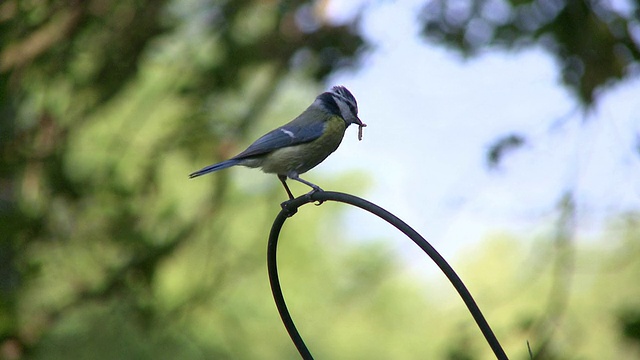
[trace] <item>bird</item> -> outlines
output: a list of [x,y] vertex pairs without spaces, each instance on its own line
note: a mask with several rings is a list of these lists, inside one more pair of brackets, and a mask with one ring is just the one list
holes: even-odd
[[188,178],[195,178],[206,174],[238,165],[253,168],[260,168],[264,173],[275,174],[283,185],[290,200],[295,199],[286,182],[287,179],[298,181],[312,188],[308,195],[322,190],[319,186],[301,178],[300,175],[317,166],[339,147],[347,128],[353,123],[359,126],[358,139],[362,141],[362,130],[366,125],[359,119],[357,101],[350,91],[344,86],[334,86],[329,90],[318,95],[310,106],[290,122],[267,133],[258,139],[237,155],[227,160],[207,166],[190,174]]

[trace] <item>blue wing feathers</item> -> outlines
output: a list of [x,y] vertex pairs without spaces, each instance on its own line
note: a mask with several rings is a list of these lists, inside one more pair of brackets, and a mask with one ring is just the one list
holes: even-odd
[[280,148],[306,143],[314,140],[320,137],[324,131],[325,123],[319,122],[312,124],[299,124],[293,122],[271,131],[260,138],[253,143],[245,150],[232,159],[241,159],[268,153]]
[[[228,160],[208,166],[190,174],[189,177],[192,178],[240,164],[247,166],[253,167],[249,162],[251,158],[256,158],[281,148],[310,142],[319,138],[325,132],[326,121],[322,118],[323,114],[316,114],[313,110],[307,109],[303,114],[287,124],[269,132],[258,139],[245,150]],[[316,120],[320,116],[320,121]],[[260,166],[257,162],[256,166]]]

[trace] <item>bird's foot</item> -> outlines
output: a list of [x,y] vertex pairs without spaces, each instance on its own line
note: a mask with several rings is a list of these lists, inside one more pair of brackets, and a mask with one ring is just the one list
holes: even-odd
[[[313,190],[302,196],[308,197],[309,199],[309,201],[311,201],[311,197],[314,193],[318,192],[322,192],[325,190],[323,190],[319,187],[316,185],[317,186],[312,186]],[[316,201],[314,204],[314,205],[319,206],[325,202],[323,201]]]
[[[293,199],[290,199],[281,203],[281,207],[286,214],[287,217],[290,217],[297,213],[299,207],[304,204],[314,202],[312,198],[313,194],[317,192],[321,192],[323,191],[320,187],[315,186],[312,191]],[[320,205],[325,201],[315,201],[314,205],[318,206]]]

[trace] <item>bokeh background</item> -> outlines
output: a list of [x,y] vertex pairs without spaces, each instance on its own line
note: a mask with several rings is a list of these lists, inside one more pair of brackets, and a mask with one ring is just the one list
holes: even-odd
[[[299,357],[281,323],[268,286],[265,257],[268,232],[285,194],[276,178],[248,169],[233,169],[190,181],[188,173],[237,153],[258,136],[298,115],[318,94],[334,84],[345,84],[358,98],[361,118],[369,125],[360,143],[353,128],[348,130],[340,150],[305,177],[325,188],[362,196],[399,215],[429,239],[458,270],[511,358],[529,359],[528,343],[535,359],[634,359],[640,356],[640,2],[629,0],[594,1],[438,0],[384,1],[146,0],[6,0],[0,3],[0,359],[293,359]],[[493,356],[454,290],[413,244],[376,218],[337,204],[305,207],[285,225],[278,254],[284,291],[294,319],[313,354],[320,359],[485,359]],[[296,194],[309,189],[292,183]]]

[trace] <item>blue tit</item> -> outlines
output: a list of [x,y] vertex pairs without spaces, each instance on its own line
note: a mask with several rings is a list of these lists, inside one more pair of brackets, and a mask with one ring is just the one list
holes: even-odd
[[305,173],[319,164],[338,148],[348,126],[355,123],[359,126],[358,139],[362,140],[362,128],[366,126],[358,117],[358,109],[356,100],[349,90],[342,86],[334,86],[331,90],[320,94],[310,106],[301,114],[290,122],[260,137],[245,150],[228,160],[205,167],[188,175],[192,178],[236,165],[240,165],[252,168],[261,168],[263,172],[276,174],[282,183],[290,199],[295,198],[286,183],[287,178],[301,182],[311,187],[313,192],[321,191],[320,187],[299,177],[299,175]]

